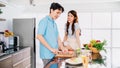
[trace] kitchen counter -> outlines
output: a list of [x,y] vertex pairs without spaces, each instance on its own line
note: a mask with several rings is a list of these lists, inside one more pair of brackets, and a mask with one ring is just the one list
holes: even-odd
[[17,47],[16,49],[12,48],[6,49],[4,54],[3,52],[3,55],[0,56],[0,68],[31,68],[31,47]]
[[[80,64],[71,64],[66,62],[67,59],[65,58],[54,58],[44,67],[47,68],[83,68],[82,60]],[[99,53],[92,53],[92,58],[91,62],[88,63],[88,68],[98,68],[96,67],[101,68],[106,68],[106,56],[103,55]],[[69,59],[69,58],[68,57],[68,59]]]
[[21,50],[22,50],[28,47],[29,46],[23,47],[24,46],[18,47],[14,50],[15,49],[11,46],[10,48],[6,49],[4,53],[0,53],[0,60],[4,57],[15,53],[20,51]]

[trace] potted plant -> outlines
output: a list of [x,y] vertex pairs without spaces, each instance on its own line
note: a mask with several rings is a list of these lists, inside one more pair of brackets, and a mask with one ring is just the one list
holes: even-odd
[[2,14],[3,13],[1,9],[0,10],[0,14]]
[[84,45],[85,49],[89,49],[90,50],[94,53],[99,53],[99,51],[104,50],[106,53],[106,49],[104,47],[106,44],[106,40],[102,41],[102,42],[99,40],[91,40],[89,44],[86,44]]

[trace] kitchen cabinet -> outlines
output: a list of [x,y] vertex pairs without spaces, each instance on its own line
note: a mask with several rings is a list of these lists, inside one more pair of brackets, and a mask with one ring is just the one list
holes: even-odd
[[13,54],[12,58],[13,60],[13,68],[27,68],[32,65],[31,64],[30,58],[31,60],[30,53],[30,48],[27,48],[14,54]]
[[31,68],[31,48],[30,47],[26,47],[26,48],[20,50],[16,52],[1,58],[0,59],[0,68]]
[[12,56],[11,55],[9,56],[4,57],[4,59],[0,60],[0,68],[12,68]]

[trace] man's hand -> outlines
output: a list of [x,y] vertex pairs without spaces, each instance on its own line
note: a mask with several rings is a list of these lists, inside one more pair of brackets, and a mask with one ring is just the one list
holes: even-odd
[[51,48],[50,51],[55,54],[58,54],[59,50],[58,52],[58,49]]

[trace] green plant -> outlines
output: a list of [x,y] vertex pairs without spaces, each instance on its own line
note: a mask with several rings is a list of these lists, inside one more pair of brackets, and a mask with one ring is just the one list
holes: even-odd
[[106,49],[104,47],[106,44],[106,40],[102,41],[102,42],[99,40],[91,40],[89,44],[85,44],[85,49],[95,48],[99,51],[104,50],[106,53]]
[[0,14],[2,14],[3,13],[1,9],[0,10]]
[[98,64],[102,65],[102,64],[106,66],[105,60],[107,59],[98,58],[100,59],[96,59],[92,60],[92,63]]

